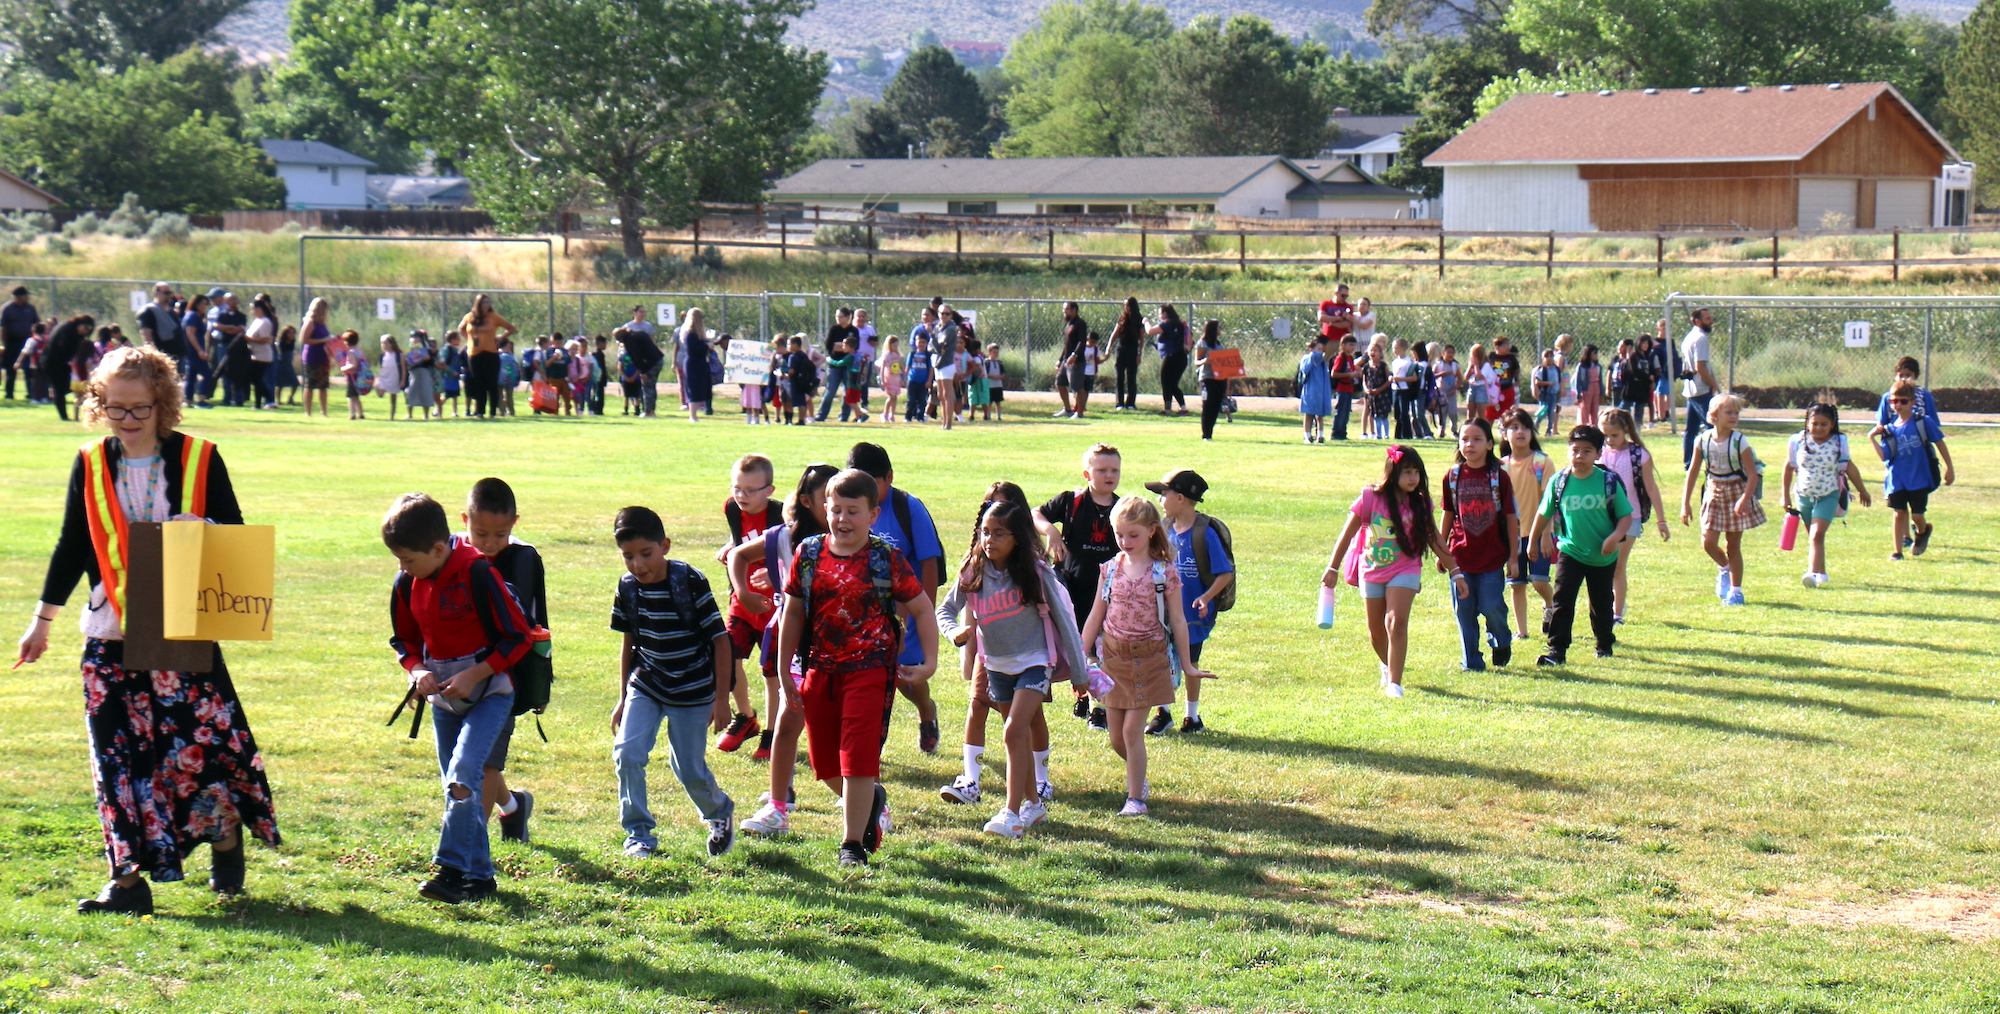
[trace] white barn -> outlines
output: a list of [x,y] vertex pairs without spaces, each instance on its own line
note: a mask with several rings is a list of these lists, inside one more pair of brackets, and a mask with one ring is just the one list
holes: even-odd
[[266,139],[259,144],[276,165],[277,174],[287,185],[286,208],[294,210],[366,209],[370,206],[367,183],[368,171],[377,165],[372,161],[321,142]]

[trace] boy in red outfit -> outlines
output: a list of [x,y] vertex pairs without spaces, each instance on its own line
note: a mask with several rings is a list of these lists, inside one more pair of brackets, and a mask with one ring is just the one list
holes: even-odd
[[[844,834],[838,857],[841,866],[865,866],[890,824],[886,792],[877,780],[899,679],[922,685],[937,668],[937,628],[930,601],[903,554],[869,532],[880,510],[877,479],[857,469],[847,469],[835,475],[826,486],[828,535],[811,537],[799,545],[785,583],[786,603],[778,639],[777,672],[790,672],[793,657],[804,650],[804,684],[796,689],[788,679],[777,680],[787,708],[800,708],[806,722],[812,770],[843,799]],[[897,666],[902,622],[915,623],[924,661],[914,666]]]
[[[752,649],[759,644],[772,613],[752,613],[741,604],[739,588],[731,587],[725,622],[732,646],[735,714],[715,747],[722,752],[735,752],[752,734],[761,736],[753,760],[769,760],[771,733],[769,728],[760,729],[757,713],[751,709],[743,667],[750,658]],[[716,561],[726,564],[730,551],[782,522],[779,509],[773,504],[774,466],[764,455],[752,454],[741,457],[733,466],[730,497],[722,504],[730,535],[729,542],[717,550]],[[767,596],[773,593],[762,557],[750,561],[750,590]],[[774,716],[778,705],[774,681],[766,681],[765,714]]]
[[515,692],[507,671],[529,650],[529,628],[520,606],[497,570],[468,542],[454,542],[444,508],[426,494],[414,493],[399,497],[381,523],[381,537],[400,565],[391,596],[392,646],[409,676],[410,696],[429,702],[445,799],[444,818],[435,860],[439,872],[419,889],[424,897],[451,904],[492,895],[495,888],[485,812],[482,804],[483,766],[510,714]]

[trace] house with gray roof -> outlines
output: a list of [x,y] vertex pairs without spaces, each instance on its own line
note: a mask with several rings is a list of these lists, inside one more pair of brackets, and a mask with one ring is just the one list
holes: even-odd
[[286,207],[293,210],[364,209],[369,207],[366,182],[368,170],[375,168],[375,162],[322,142],[263,139],[259,144],[276,165],[277,174],[287,185]]
[[1407,114],[1356,116],[1343,109],[1335,109],[1332,123],[1340,128],[1340,135],[1320,154],[1323,159],[1343,159],[1352,163],[1371,176],[1378,177],[1394,164],[1400,150],[1402,136],[1415,122],[1416,116]]
[[1157,205],[1171,210],[1254,218],[1409,218],[1412,193],[1387,186],[1359,171],[1332,178],[1340,166],[1273,156],[1236,157],[832,159],[818,162],[773,184],[767,199],[780,204],[912,214],[1023,215],[1132,214],[1142,205]]
[[373,209],[418,208],[441,208],[458,209],[472,206],[472,195],[468,180],[461,176],[427,176],[372,174],[365,177],[368,206]]

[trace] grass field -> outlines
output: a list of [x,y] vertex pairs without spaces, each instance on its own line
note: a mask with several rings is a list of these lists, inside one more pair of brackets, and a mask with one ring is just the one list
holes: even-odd
[[[1561,669],[1460,673],[1455,629],[1434,577],[1418,600],[1407,699],[1384,700],[1351,591],[1331,633],[1311,626],[1316,579],[1346,503],[1381,469],[1375,445],[1299,446],[1292,417],[1242,417],[1203,447],[1190,420],[1013,423],[1000,427],[764,429],[611,418],[475,425],[353,424],[216,409],[188,426],[219,441],[249,520],[279,525],[278,639],[229,647],[232,669],[270,769],[285,846],[252,852],[247,900],[219,904],[203,889],[208,853],[193,856],[188,884],[160,886],[153,920],[81,919],[72,908],[104,879],[80,715],[73,608],[47,660],[0,680],[0,1011],[1342,1011],[2000,1011],[2000,788],[1990,771],[2000,720],[1998,439],[1980,430],[1953,437],[1961,484],[1932,500],[1941,535],[1926,558],[1890,565],[1883,510],[1859,510],[1831,535],[1833,585],[1807,591],[1769,526],[1750,537],[1749,608],[1720,610],[1693,532],[1643,543],[1618,658]],[[651,862],[622,858],[608,732],[617,642],[604,625],[620,564],[607,525],[618,506],[644,502],[664,513],[680,553],[713,575],[729,461],[755,449],[791,477],[805,461],[836,460],[864,433],[894,453],[899,483],[931,504],[955,560],[980,491],[995,478],[1019,481],[1038,501],[1074,481],[1077,453],[1099,438],[1124,448],[1128,491],[1174,467],[1195,466],[1212,480],[1211,510],[1236,530],[1243,593],[1212,641],[1205,735],[1152,742],[1153,817],[1117,822],[1122,770],[1106,746],[1069,716],[1053,717],[1057,798],[1049,824],[1014,844],[979,834],[990,809],[944,805],[934,791],[955,773],[963,684],[939,674],[947,740],[936,757],[917,753],[911,711],[900,705],[884,769],[899,825],[866,875],[837,868],[834,811],[820,789],[802,785],[798,834],[708,860],[695,817],[660,762],[653,785],[665,847]],[[374,530],[392,495],[420,488],[453,505],[484,474],[506,476],[522,496],[522,534],[547,557],[559,676],[546,745],[523,730],[511,774],[539,797],[535,845],[498,847],[499,899],[454,909],[418,900],[439,813],[432,749],[382,725],[402,687],[384,638],[390,560]],[[0,614],[24,624],[37,594],[79,431],[43,409],[0,409]],[[764,775],[746,756],[710,755],[727,789],[747,807]],[[1782,431],[1752,428],[1766,461],[1780,460]],[[1426,445],[1434,482],[1450,452]]]

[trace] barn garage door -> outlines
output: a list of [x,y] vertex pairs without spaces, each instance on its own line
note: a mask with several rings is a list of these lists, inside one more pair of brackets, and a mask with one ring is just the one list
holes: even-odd
[[1858,180],[1852,179],[1801,178],[1799,184],[1797,229],[1814,230],[1828,227],[1833,213],[1843,217],[1841,227],[1852,228],[1857,220]]
[[1933,183],[1929,180],[1881,180],[1877,184],[1876,228],[1894,228],[1927,227],[1932,223]]

